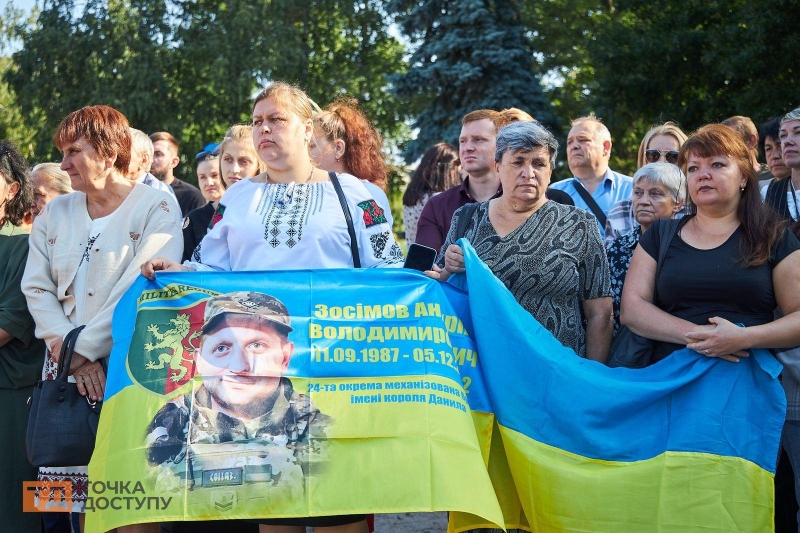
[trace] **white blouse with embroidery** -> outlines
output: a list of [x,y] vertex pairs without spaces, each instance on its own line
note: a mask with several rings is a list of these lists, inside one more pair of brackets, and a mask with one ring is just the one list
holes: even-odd
[[[242,180],[231,187],[225,192],[212,219],[212,228],[197,247],[191,261],[184,264],[199,270],[245,271],[353,268],[353,261],[349,236],[343,210],[331,181],[308,183],[264,183]],[[351,214],[358,243],[359,256],[362,268],[403,266],[403,254],[395,240],[385,213],[359,179],[347,174],[340,174],[339,178]]]

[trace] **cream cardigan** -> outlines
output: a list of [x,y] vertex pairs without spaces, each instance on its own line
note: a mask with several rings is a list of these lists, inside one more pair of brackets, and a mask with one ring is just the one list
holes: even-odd
[[[156,256],[180,261],[183,248],[180,214],[175,207],[174,202],[165,192],[137,183],[125,200],[112,214],[109,223],[92,247],[84,299],[83,318],[87,325],[77,340],[75,351],[93,362],[110,354],[112,346],[111,324],[115,305],[140,273],[140,265]],[[86,250],[89,228],[85,194],[80,191],[54,198],[35,219],[29,240],[30,248],[22,283],[22,289],[36,325],[36,336],[45,340],[48,346],[54,341],[65,336],[73,327],[68,318],[75,306],[75,297],[66,293],[74,280],[81,258]]]

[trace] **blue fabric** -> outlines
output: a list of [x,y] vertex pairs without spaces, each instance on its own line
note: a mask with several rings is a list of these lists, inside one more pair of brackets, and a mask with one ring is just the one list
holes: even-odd
[[[591,195],[603,212],[607,215],[612,206],[617,202],[621,200],[630,199],[632,192],[632,178],[608,169],[602,182]],[[572,183],[577,178],[571,178],[550,184],[550,187],[556,189],[564,191],[571,196],[576,206],[591,213],[591,210],[588,205],[578,193]],[[598,220],[598,225],[600,229],[601,235],[605,236],[605,228],[601,226]],[[577,186],[582,186],[579,182]]]
[[463,239],[458,242],[464,250],[470,309],[475,339],[480,351],[479,365],[485,381],[493,385],[486,392],[498,422],[535,440],[585,457],[615,461],[633,461],[651,458],[668,451],[702,452],[745,458],[774,474],[786,404],[784,395],[777,378],[782,367],[767,350],[753,350],[752,356],[735,363],[705,357],[687,349],[676,352],[656,365],[643,369],[609,368],[602,364],[581,358],[560,343],[529,314],[520,307],[512,295],[477,256],[468,242]]

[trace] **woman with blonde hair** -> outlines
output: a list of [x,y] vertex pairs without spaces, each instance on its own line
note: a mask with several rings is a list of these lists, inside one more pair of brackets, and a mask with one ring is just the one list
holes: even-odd
[[226,133],[218,148],[220,161],[220,173],[227,187],[231,187],[235,183],[243,179],[250,178],[262,173],[267,169],[265,163],[260,159],[253,143],[253,129],[251,125],[241,124],[232,126]]
[[[676,165],[680,148],[687,139],[686,134],[673,122],[668,121],[662,124],[652,127],[645,135],[639,146],[637,160],[637,170],[650,163],[663,162]],[[614,204],[607,215],[604,243],[608,245],[615,239],[630,232],[637,224],[633,211],[633,204],[631,199],[623,199]],[[674,218],[679,218],[689,213],[686,206],[676,214]]]
[[[193,261],[182,264],[166,259],[155,259],[142,266],[142,274],[153,280],[156,271],[234,271],[376,267],[400,267],[404,258],[383,212],[363,182],[353,175],[329,172],[315,167],[309,155],[309,146],[314,134],[311,101],[301,89],[275,81],[258,95],[253,106],[253,141],[259,156],[266,165],[266,171],[251,179],[243,180],[226,191],[214,216],[212,228],[198,247]],[[305,533],[305,526],[324,527],[328,533],[360,533],[368,531],[364,514],[290,519],[260,519],[262,532]],[[287,397],[295,394],[299,405],[311,399],[288,388]],[[165,440],[156,440],[151,447],[172,446]],[[298,449],[297,464],[303,464],[302,450]]]
[[243,179],[251,178],[263,172],[266,168],[265,164],[259,158],[252,141],[252,127],[248,125],[233,125],[226,133],[221,143],[215,148],[211,150],[205,150],[197,154],[198,162],[198,180],[201,180],[200,167],[208,174],[217,174],[219,183],[219,196],[208,204],[189,213],[184,221],[184,246],[183,261],[190,260],[195,249],[209,230],[213,215],[225,190]]
[[31,183],[33,187],[33,200],[30,208],[32,217],[35,219],[48,203],[55,197],[73,192],[68,174],[60,169],[60,165],[56,163],[42,163],[34,166],[31,172]]

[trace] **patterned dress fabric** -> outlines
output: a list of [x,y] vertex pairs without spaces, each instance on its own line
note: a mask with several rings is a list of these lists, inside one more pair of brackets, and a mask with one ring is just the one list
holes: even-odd
[[[479,256],[512,293],[520,304],[529,312],[565,346],[571,348],[583,358],[586,353],[586,335],[581,313],[581,303],[585,300],[611,296],[609,268],[596,220],[593,215],[579,208],[548,201],[522,225],[504,237],[499,236],[489,220],[489,202],[481,204],[474,212],[466,229],[465,237],[472,245]],[[455,241],[459,218],[466,208],[461,208],[455,213],[443,250]],[[444,267],[444,254],[440,253],[436,263]]]
[[413,244],[416,240],[418,223],[423,209],[430,198],[436,194],[426,193],[415,205],[411,206],[404,205],[402,212],[406,240],[407,244]]
[[620,313],[621,297],[623,286],[633,253],[638,244],[641,233],[638,223],[633,228],[623,235],[617,237],[607,244],[606,252],[610,270],[611,277],[612,299],[614,314],[614,328],[615,334],[620,326]]
[[[226,191],[219,204],[211,222],[212,227],[195,250],[190,264],[199,270],[241,271],[246,270],[287,270],[311,268],[353,268],[353,261],[349,235],[342,207],[331,181],[308,183],[264,183],[242,180]],[[403,254],[392,233],[391,226],[385,212],[373,198],[362,182],[353,176],[342,174],[339,179],[346,197],[353,222],[362,268],[402,266]]]

